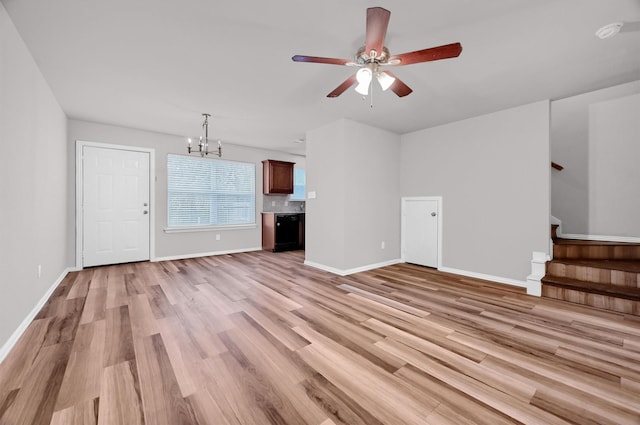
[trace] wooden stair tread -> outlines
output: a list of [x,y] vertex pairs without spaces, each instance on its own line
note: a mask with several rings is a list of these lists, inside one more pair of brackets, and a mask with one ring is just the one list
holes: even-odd
[[555,239],[553,248],[554,254],[554,259],[558,259],[563,258],[579,260],[611,260],[640,261],[640,244],[636,243],[627,243],[604,241],[576,240],[559,239]]
[[640,246],[640,243],[624,242],[603,241],[591,240],[569,239],[565,239],[559,238],[554,241],[554,244],[563,245],[602,246]]
[[637,301],[640,301],[640,288],[627,287],[614,285],[590,282],[569,278],[550,275],[546,275],[542,280],[543,285],[544,284],[561,287],[578,291],[594,293]]
[[601,269],[614,270],[633,273],[640,273],[640,261],[634,260],[601,260],[579,259],[555,258],[548,263],[557,263]]

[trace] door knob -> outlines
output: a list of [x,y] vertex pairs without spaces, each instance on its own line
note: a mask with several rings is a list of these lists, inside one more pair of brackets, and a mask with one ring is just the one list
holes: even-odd
[[148,214],[148,212],[149,211],[145,210],[144,209],[143,214]]
[[147,205],[148,207],[148,203],[146,202],[142,205],[146,207]]
[[433,212],[432,211],[431,216],[435,217],[437,215],[435,214],[437,213]]

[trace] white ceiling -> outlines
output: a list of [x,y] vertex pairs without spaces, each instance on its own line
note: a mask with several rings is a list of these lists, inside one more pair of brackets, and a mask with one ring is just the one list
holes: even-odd
[[[611,21],[640,22],[640,0],[369,0],[279,1],[163,0],[1,0],[69,118],[100,122],[183,136],[199,136],[202,112],[213,114],[209,135],[227,142],[303,154],[304,146],[292,142],[304,137],[306,131],[344,117],[401,134],[539,100],[560,98],[640,79],[640,31],[628,31],[606,41],[594,37],[595,30]],[[325,96],[356,70],[350,67],[292,62],[292,54],[351,58],[364,42],[366,7],[381,6],[392,11],[386,43],[392,55],[460,41],[464,50],[459,58],[393,68],[393,72],[415,91],[403,99],[390,92],[373,91],[373,107],[352,89],[332,100]]]

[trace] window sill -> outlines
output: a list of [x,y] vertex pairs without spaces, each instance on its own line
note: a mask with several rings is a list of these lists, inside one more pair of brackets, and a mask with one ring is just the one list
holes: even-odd
[[204,232],[226,230],[234,230],[253,229],[257,228],[257,224],[253,223],[253,224],[232,225],[220,226],[198,226],[178,227],[164,228],[164,233],[183,233],[200,232]]

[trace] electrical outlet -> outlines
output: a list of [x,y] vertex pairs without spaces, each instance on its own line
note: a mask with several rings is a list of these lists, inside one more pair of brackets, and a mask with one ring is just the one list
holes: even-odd
[[37,277],[40,278],[42,273],[42,266],[39,264],[37,267]]
[[288,206],[289,204],[288,200],[287,202],[286,200],[284,203],[284,206]]
[[272,207],[275,207],[276,205],[276,201],[272,201],[271,204]]
[[382,241],[381,244],[381,249],[385,249],[386,244],[385,241]]
[[222,240],[221,239],[221,235],[220,234],[216,234],[215,236],[215,240],[218,241]]

